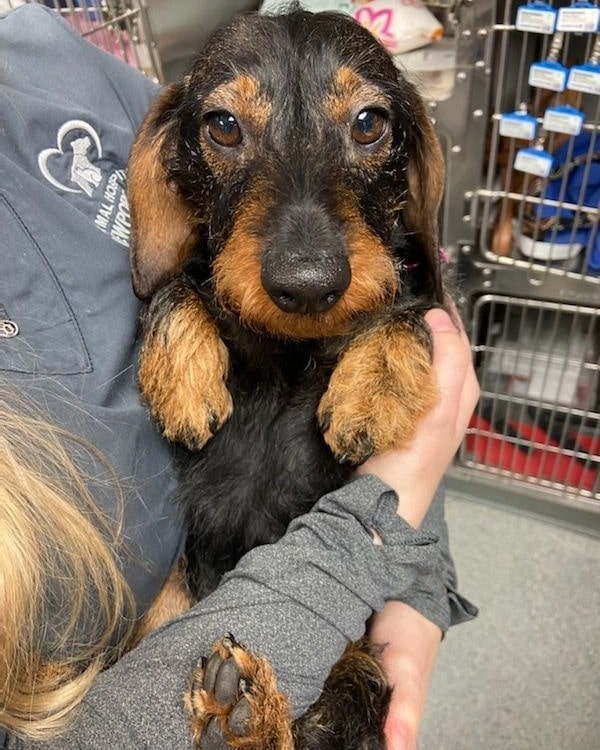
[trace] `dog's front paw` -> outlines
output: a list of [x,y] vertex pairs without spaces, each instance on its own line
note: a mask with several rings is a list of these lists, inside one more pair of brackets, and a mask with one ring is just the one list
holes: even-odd
[[228,635],[215,644],[208,659],[202,661],[194,673],[191,687],[185,698],[186,707],[191,717],[191,725],[194,747],[200,750],[226,750],[230,748],[244,748],[248,750],[292,750],[291,720],[287,700],[278,690],[272,668],[265,659],[255,656]]
[[233,405],[226,383],[229,366],[229,354],[213,320],[193,289],[181,278],[166,287],[153,301],[145,317],[146,324],[138,371],[138,383],[143,397],[167,439],[180,443],[193,450],[199,449],[217,432],[232,413]]
[[414,317],[405,321],[388,323],[372,331],[359,335],[342,354],[318,407],[317,418],[325,440],[339,461],[359,465],[375,452],[406,447],[413,438],[419,421],[436,403],[437,391],[431,364],[431,345],[426,328]]

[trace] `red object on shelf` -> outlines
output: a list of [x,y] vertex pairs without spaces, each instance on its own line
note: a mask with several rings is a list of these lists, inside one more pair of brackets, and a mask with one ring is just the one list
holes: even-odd
[[[530,424],[513,421],[508,423],[521,439],[540,444],[526,449],[516,445],[507,437],[496,431],[488,420],[476,414],[472,417],[469,427],[477,432],[468,434],[465,440],[467,449],[479,463],[499,468],[529,477],[548,480],[592,491],[596,483],[597,470],[587,467],[574,457],[561,453],[559,443],[551,439],[543,429]],[[585,436],[579,441],[582,450],[592,453],[591,449],[598,448],[598,440]]]

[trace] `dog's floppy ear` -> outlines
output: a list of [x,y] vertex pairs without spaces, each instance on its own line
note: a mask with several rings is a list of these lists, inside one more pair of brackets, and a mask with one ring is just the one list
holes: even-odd
[[415,117],[415,139],[411,149],[408,167],[408,196],[404,211],[404,221],[406,229],[413,234],[415,239],[425,252],[427,265],[431,271],[433,290],[437,302],[442,303],[444,299],[440,263],[439,213],[445,185],[445,165],[441,146],[421,98],[416,95],[411,103]]
[[177,107],[183,95],[185,84],[181,82],[167,86],[152,104],[138,132],[131,151],[128,168],[128,197],[131,214],[132,229],[131,244],[131,272],[134,291],[140,299],[147,299],[166,281],[177,274],[191,254],[196,240],[191,210],[168,179],[165,162],[170,150],[176,147]]

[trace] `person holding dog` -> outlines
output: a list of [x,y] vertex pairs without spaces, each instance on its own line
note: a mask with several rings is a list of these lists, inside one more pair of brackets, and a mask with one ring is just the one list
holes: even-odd
[[[97,666],[77,688],[78,666],[71,663],[75,701],[61,695],[57,714],[46,694],[35,712],[36,677],[26,673],[20,685],[11,684],[0,659],[2,692],[0,723],[10,729],[6,747],[49,747],[177,746],[189,740],[180,695],[194,663],[227,629],[254,650],[268,656],[295,716],[307,708],[347,640],[359,636],[372,612],[371,639],[385,645],[382,657],[393,690],[386,730],[390,748],[413,748],[440,637],[449,625],[472,618],[474,610],[458,593],[443,520],[443,498],[437,487],[462,438],[478,393],[466,338],[443,310],[433,310],[426,316],[434,340],[434,367],[441,393],[439,406],[425,419],[410,450],[372,457],[358,470],[355,480],[317,505],[280,542],[250,553],[211,597],[151,636],[106,671],[129,637],[127,618],[145,612],[181,553],[184,537],[182,521],[168,499],[175,483],[170,450],[158,436],[140,404],[134,381],[135,335],[139,306],[129,287],[127,252],[129,219],[124,192],[125,164],[134,132],[157,89],[147,79],[84,42],[46,9],[27,5],[0,20],[1,55],[7,55],[0,84],[3,91],[2,222],[9,280],[0,300],[3,321],[2,360],[7,404],[17,391],[52,423],[82,441],[67,441],[73,469],[67,488],[75,492],[80,469],[90,478],[90,494],[102,517],[87,509],[88,519],[102,533],[78,554],[101,554],[102,542],[119,545],[117,570],[106,560],[95,590],[100,600],[103,586],[122,593],[122,609],[95,611],[92,596],[82,610],[77,589],[46,605],[43,648],[54,657],[99,631],[93,615],[102,616],[104,662],[85,650],[83,662]],[[26,441],[37,420],[25,418],[11,435],[22,434],[23,453],[7,456],[13,470],[34,459]],[[11,639],[10,601],[2,603],[0,637],[4,656]],[[61,727],[61,711],[79,702],[79,712],[64,737],[50,735]],[[72,605],[81,607],[68,644],[61,640]],[[63,436],[50,433],[47,440],[56,447],[55,470],[61,471]],[[335,617],[321,608],[323,585],[330,587]],[[319,540],[337,539],[333,557],[323,558]],[[14,558],[2,552],[3,575]],[[10,407],[3,412],[3,431],[10,425]],[[43,479],[45,467],[25,465]],[[2,493],[19,494],[3,480]],[[17,696],[18,720],[10,712]],[[85,158],[91,167],[72,169]],[[319,558],[328,563],[320,570],[313,562]],[[120,523],[122,532],[118,537],[110,530]]]

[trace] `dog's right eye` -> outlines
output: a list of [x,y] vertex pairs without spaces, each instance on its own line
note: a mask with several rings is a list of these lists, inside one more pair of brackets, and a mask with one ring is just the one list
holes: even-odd
[[210,114],[206,116],[207,130],[209,137],[218,145],[231,148],[240,144],[242,140],[242,132],[234,116],[230,113],[226,111],[218,111]]
[[363,109],[357,116],[352,127],[352,137],[355,142],[363,146],[371,145],[380,139],[385,132],[387,127],[387,118],[384,112],[375,108]]

